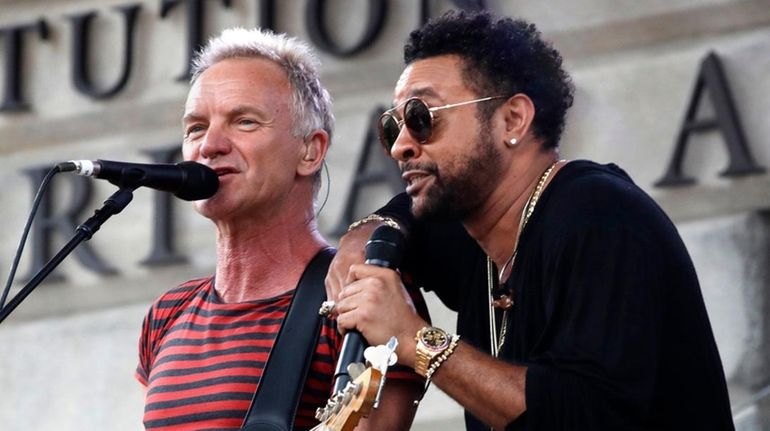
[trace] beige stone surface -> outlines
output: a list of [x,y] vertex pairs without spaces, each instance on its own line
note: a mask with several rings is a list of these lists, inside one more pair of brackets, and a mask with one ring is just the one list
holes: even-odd
[[[770,166],[770,101],[770,3],[765,0],[557,0],[548,2],[489,0],[492,10],[534,20],[564,54],[578,91],[563,144],[564,157],[619,162],[674,218],[695,262],[727,375],[739,430],[762,430],[767,421],[767,367],[768,359],[767,288],[767,222],[757,213],[770,207],[770,178],[767,174],[735,179],[717,175],[725,167],[724,148],[717,132],[693,138],[684,169],[699,181],[696,186],[665,190],[652,187],[666,166],[689,99],[701,59],[712,49],[721,56],[753,156],[765,167]],[[132,376],[141,317],[153,298],[180,281],[213,271],[213,227],[182,202],[175,202],[177,248],[191,259],[187,264],[151,269],[138,264],[150,251],[153,191],[137,190],[133,204],[103,227],[90,245],[120,273],[105,278],[84,270],[74,258],[60,267],[68,282],[42,285],[0,328],[0,388],[0,421],[12,430],[141,429],[142,394]],[[120,0],[0,0],[0,26],[45,19],[52,33],[48,41],[25,35],[25,94],[33,109],[25,113],[0,113],[0,224],[0,271],[5,277],[32,199],[32,187],[22,170],[68,159],[106,159],[148,162],[144,150],[169,146],[180,140],[180,117],[187,84],[176,81],[184,64],[185,18],[181,7],[164,20],[159,17],[161,0],[143,0],[137,28],[134,67],[128,86],[115,98],[94,101],[76,92],[70,81],[70,29],[68,14],[97,10],[93,65],[98,84],[110,85],[121,70],[122,25],[112,7],[128,3]],[[401,44],[418,22],[417,1],[392,1],[382,35],[369,50],[344,60],[322,52],[323,77],[335,100],[336,134],[328,162],[331,180],[330,197],[320,216],[321,228],[328,233],[339,220],[368,125],[370,112],[377,104],[390,104],[392,87],[401,70]],[[420,411],[414,430],[463,430],[461,408],[432,388]],[[352,43],[363,28],[366,2],[329,1],[331,35],[344,43]],[[251,26],[256,22],[256,1],[233,0],[231,9],[207,1],[209,33],[232,25]],[[278,1],[277,29],[307,39],[305,0]],[[370,192],[359,208],[363,214],[380,204],[389,192],[382,186]],[[99,180],[86,218],[115,188]],[[432,299],[433,316],[445,327],[453,327],[453,315]],[[55,190],[63,206],[72,191],[60,184]],[[436,12],[450,7],[450,1],[433,1]],[[28,272],[25,261],[19,274]],[[0,58],[6,54],[0,42]]]

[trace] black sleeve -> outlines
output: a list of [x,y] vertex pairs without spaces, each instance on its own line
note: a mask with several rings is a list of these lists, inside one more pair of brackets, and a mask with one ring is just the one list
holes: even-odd
[[408,233],[407,249],[402,270],[411,280],[414,285],[436,293],[445,305],[451,309],[457,311],[462,287],[472,285],[475,276],[474,269],[479,259],[484,259],[484,253],[475,241],[465,230],[460,222],[423,222],[415,220],[410,211],[410,197],[402,192],[375,213],[390,217],[399,221]]

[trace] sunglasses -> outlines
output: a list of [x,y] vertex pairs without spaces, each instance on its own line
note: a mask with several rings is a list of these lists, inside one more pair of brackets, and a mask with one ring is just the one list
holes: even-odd
[[[492,96],[436,107],[431,107],[423,100],[417,97],[410,98],[401,104],[384,112],[380,117],[378,122],[379,140],[389,154],[401,131],[402,125],[406,127],[412,137],[421,144],[425,144],[432,134],[436,118],[434,112],[446,109],[503,98],[507,96]],[[404,107],[403,121],[396,117],[396,111],[403,105]]]

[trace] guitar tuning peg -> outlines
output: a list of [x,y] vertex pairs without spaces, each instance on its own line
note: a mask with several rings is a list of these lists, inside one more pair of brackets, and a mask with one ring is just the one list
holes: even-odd
[[364,356],[369,364],[380,371],[384,374],[387,372],[387,368],[395,364],[397,360],[397,356],[395,353],[395,349],[398,344],[396,337],[391,337],[391,338],[386,345],[371,346],[365,349]]
[[347,370],[349,374],[351,381],[356,380],[366,369],[365,365],[359,362],[355,362],[348,365]]
[[315,418],[320,422],[322,422],[326,420],[330,417],[330,413],[331,413],[328,408],[328,405],[322,408],[318,407],[316,411]]
[[339,413],[343,406],[342,405],[340,402],[335,402],[337,401],[336,399],[332,406],[330,406],[331,408],[330,414],[334,414]]
[[395,350],[399,344],[397,338],[395,337],[391,337],[388,341],[386,345],[386,346],[391,352],[395,352]]

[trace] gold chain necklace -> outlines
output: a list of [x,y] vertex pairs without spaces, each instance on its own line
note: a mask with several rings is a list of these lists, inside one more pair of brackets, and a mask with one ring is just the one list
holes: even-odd
[[[514,304],[512,295],[503,295],[498,299],[493,298],[494,281],[493,277],[494,271],[494,266],[491,258],[487,255],[487,280],[489,295],[490,348],[493,356],[498,357],[500,350],[504,344],[507,331],[509,310]],[[498,275],[498,284],[502,284],[502,279],[507,268],[512,268],[516,257],[520,235],[522,230],[527,223],[533,212],[548,179],[554,169],[561,161],[557,161],[550,165],[541,176],[535,188],[525,204],[520,219],[513,250],[510,258],[503,265]],[[500,333],[497,332],[494,308],[503,308]]]

